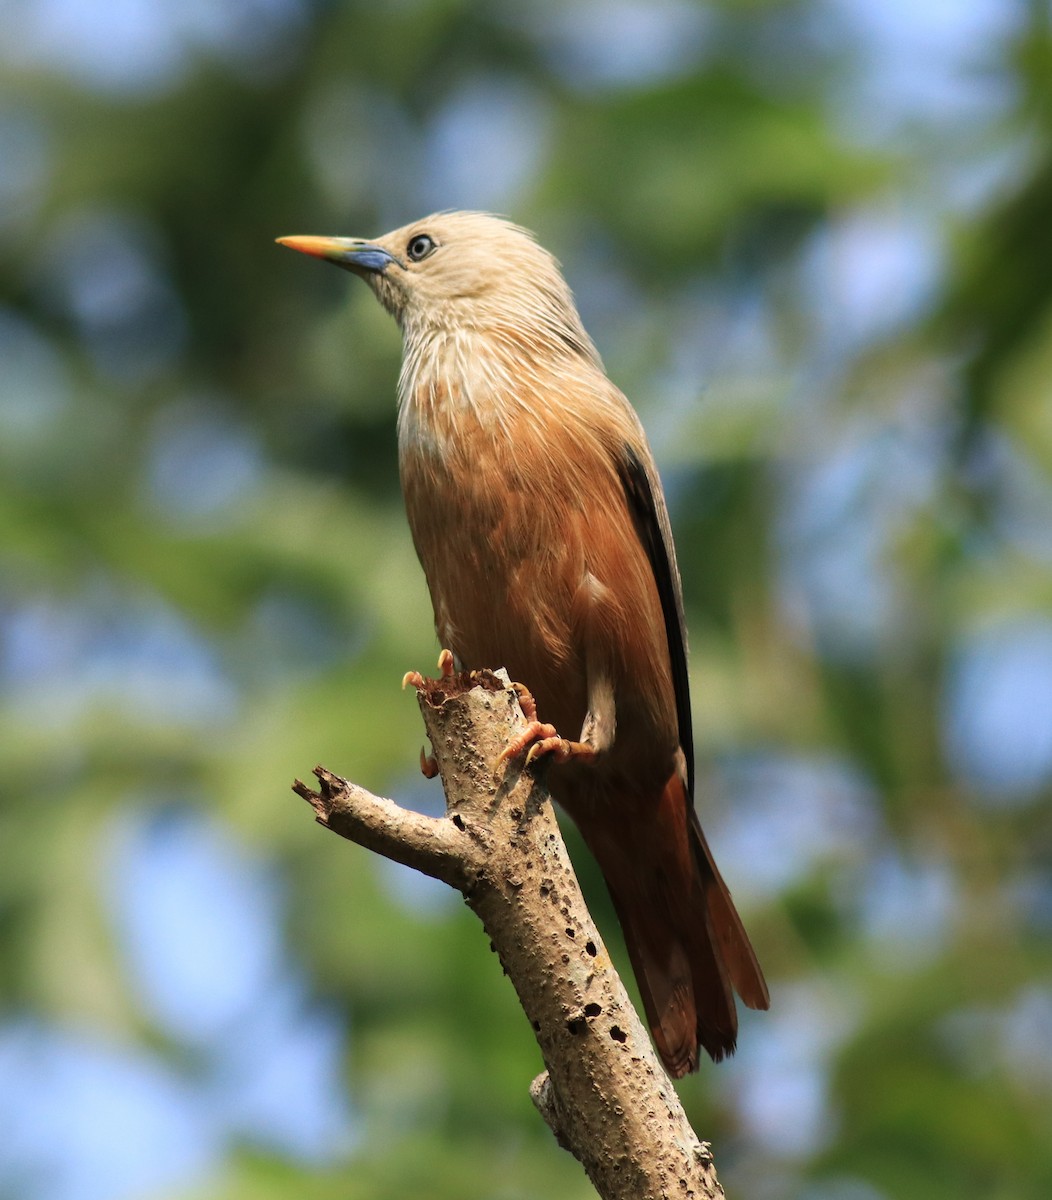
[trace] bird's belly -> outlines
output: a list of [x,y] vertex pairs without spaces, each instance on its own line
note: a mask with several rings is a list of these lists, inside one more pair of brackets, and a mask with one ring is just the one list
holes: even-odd
[[493,536],[482,546],[463,547],[463,554],[458,554],[456,533],[451,529],[449,570],[435,572],[431,588],[439,637],[446,637],[456,657],[466,668],[506,668],[512,680],[525,684],[536,698],[540,715],[570,737],[578,737],[587,712],[587,673],[572,621],[575,582],[574,555],[564,546],[541,551],[532,545]]

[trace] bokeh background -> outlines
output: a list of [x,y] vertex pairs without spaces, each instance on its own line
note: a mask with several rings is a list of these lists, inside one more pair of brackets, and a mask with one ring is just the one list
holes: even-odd
[[[475,920],[450,892],[321,832],[288,785],[319,761],[401,801],[438,812],[439,790],[416,773],[422,725],[401,673],[435,661],[429,606],[401,510],[394,449],[398,331],[353,278],[273,246],[281,233],[376,234],[439,207],[494,208],[533,228],[561,259],[610,373],[639,407],[665,478],[689,608],[702,815],[772,982],[772,1012],[746,1015],[738,1056],[679,1087],[730,1194],[757,1200],[1009,1200],[1052,1196],[1052,44],[1052,16],[1045,0],[604,0],[335,2],[264,0],[0,0],[0,1196],[7,1200],[217,1200],[589,1197],[591,1188],[534,1113],[526,1089],[540,1062],[530,1032]],[[614,954],[622,948],[594,868],[576,856]]]

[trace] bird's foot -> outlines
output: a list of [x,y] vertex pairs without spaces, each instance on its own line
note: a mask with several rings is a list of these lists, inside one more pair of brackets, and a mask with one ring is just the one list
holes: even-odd
[[597,754],[595,748],[583,742],[564,739],[551,724],[541,722],[535,718],[529,719],[526,727],[501,753],[497,762],[503,763],[519,756],[526,750],[524,765],[528,766],[542,757],[549,757],[555,762],[564,763],[572,759],[584,763],[595,761]]
[[[437,664],[440,673],[439,680],[446,681],[453,677],[455,673],[455,666],[454,657],[451,651],[445,648],[440,651]],[[419,690],[424,689],[429,681],[419,671],[408,671],[403,677],[401,686],[403,690],[410,685]]]
[[[455,666],[453,654],[445,647],[440,653],[437,665],[440,673],[437,681],[427,680],[420,672],[410,671],[405,674],[402,681],[402,690],[411,685],[419,691],[427,691],[434,682],[444,683],[455,675]],[[428,755],[422,746],[420,753],[420,769],[425,778],[433,780],[439,773],[439,767],[434,754]]]

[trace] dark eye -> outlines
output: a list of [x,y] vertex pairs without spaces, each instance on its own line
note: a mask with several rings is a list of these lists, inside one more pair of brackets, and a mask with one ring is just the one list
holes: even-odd
[[425,234],[420,234],[413,237],[407,245],[407,254],[410,260],[417,262],[427,257],[435,248],[435,243],[431,237]]

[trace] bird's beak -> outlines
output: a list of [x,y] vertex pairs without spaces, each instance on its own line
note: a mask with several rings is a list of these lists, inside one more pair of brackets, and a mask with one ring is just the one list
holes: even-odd
[[398,259],[383,247],[355,238],[331,237],[305,235],[276,238],[277,243],[309,255],[323,259],[361,276],[381,273],[392,263],[398,263]]

